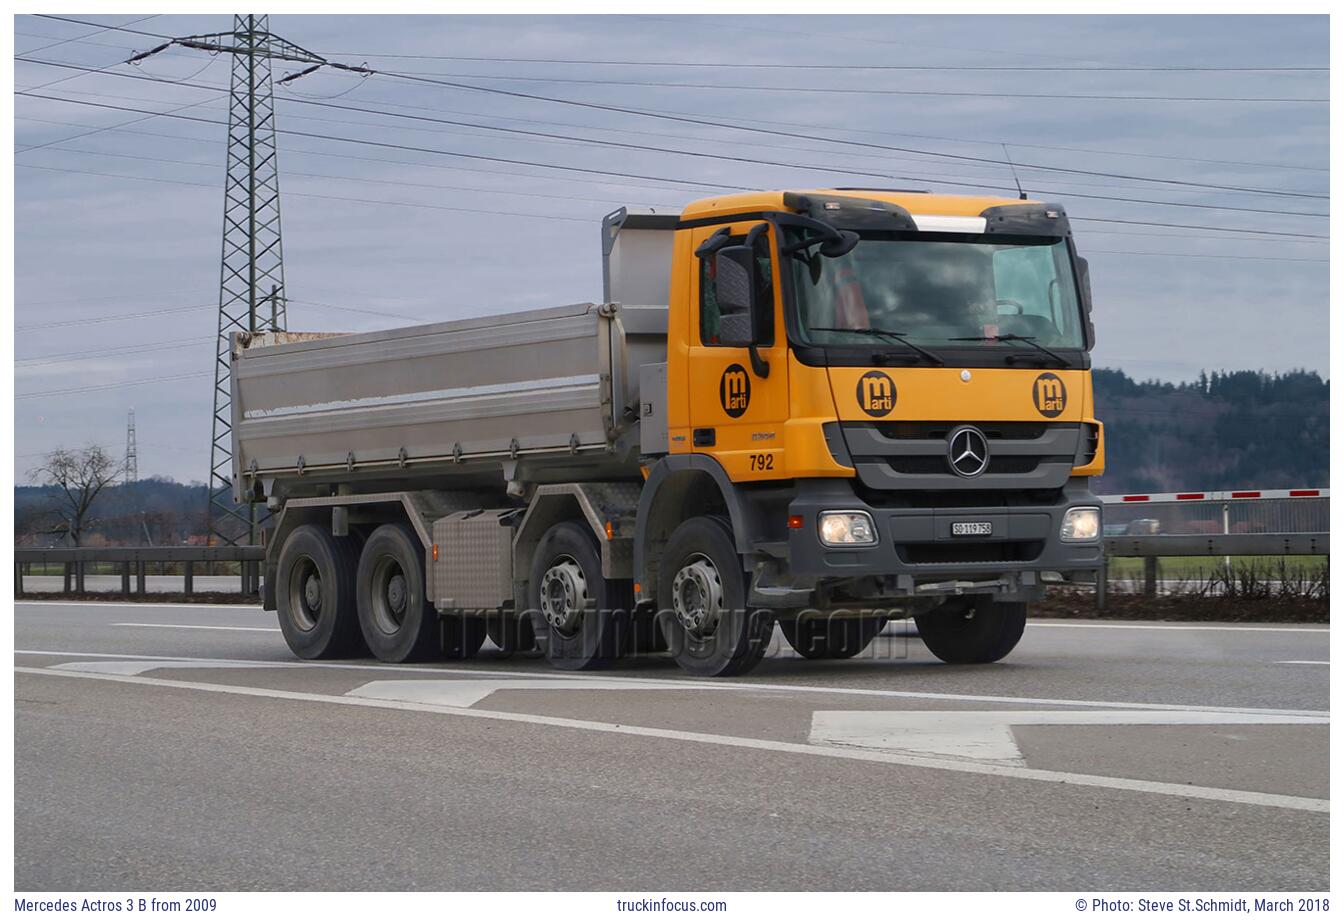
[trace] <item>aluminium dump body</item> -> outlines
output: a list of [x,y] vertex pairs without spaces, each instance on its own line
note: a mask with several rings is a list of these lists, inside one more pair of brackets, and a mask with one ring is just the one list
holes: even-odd
[[665,361],[667,308],[588,304],[574,305],[358,334],[317,337],[286,333],[235,337],[232,353],[234,476],[239,499],[259,486],[266,496],[322,494],[323,485],[338,481],[360,491],[360,483],[435,478],[437,488],[450,488],[456,479],[503,485],[506,478],[536,482],[637,477],[640,366]]

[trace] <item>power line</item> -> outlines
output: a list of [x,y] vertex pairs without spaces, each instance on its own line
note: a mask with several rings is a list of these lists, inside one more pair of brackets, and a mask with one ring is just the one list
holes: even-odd
[[[849,140],[840,141],[823,136],[750,127],[684,115],[673,115],[620,106],[554,97],[395,73],[378,71],[379,75],[466,90],[660,119],[770,135],[857,146],[973,162],[992,163],[1003,166],[1003,161],[990,158]],[[1326,195],[1168,179],[1036,164],[1025,163],[1018,166],[1044,171],[1086,175],[1207,189],[1279,196],[1325,199]]]
[[[1038,189],[1036,194],[1128,203],[1209,210],[1265,214],[1286,217],[1329,217],[1327,212],[1304,212],[1185,202],[1174,202],[1139,198],[1099,195],[1069,191]],[[507,192],[499,190],[447,185],[324,174],[315,174],[289,170],[290,175],[319,178],[464,191],[476,191],[500,194],[582,201],[605,201],[598,199],[538,193]],[[50,149],[92,156],[100,156],[212,168],[215,165],[188,161],[55,146],[58,142],[45,145]],[[892,177],[885,174],[876,174],[888,178],[902,178],[978,188],[997,188],[994,183],[957,180],[946,176],[924,177]],[[674,207],[667,203],[655,203],[654,206]],[[819,171],[825,167],[814,167]]]
[[214,306],[213,304],[197,305],[131,313],[108,317],[99,317],[16,326],[15,331],[24,331],[96,324],[188,312],[205,309]]
[[1245,66],[1239,67],[1108,65],[1101,66],[953,65],[833,64],[768,63],[715,61],[711,62],[611,60],[508,57],[483,57],[370,52],[328,52],[370,58],[440,60],[468,62],[511,63],[563,65],[743,69],[908,71],[1035,72],[1134,72],[1149,73],[1184,72],[1211,73],[1328,72],[1329,67],[1273,66]]
[[[734,130],[920,155],[941,159],[990,164],[1000,168],[1006,167],[1006,162],[998,159],[849,140],[839,140],[822,136],[737,125],[688,116],[675,115],[596,103],[585,102],[435,80],[387,72],[377,72],[385,76],[488,93],[538,100]],[[1201,189],[1315,199],[1327,199],[1328,195],[1191,181],[1026,163],[1018,167],[1045,172],[1055,172]],[[437,120],[447,124],[565,139],[608,146],[622,146],[717,159],[746,160],[754,164],[774,165],[788,168],[838,170],[834,168],[753,160],[697,151],[674,150],[622,143],[446,120]],[[372,113],[386,116],[435,121],[427,116],[417,116],[366,109],[313,100],[293,99],[297,103]],[[121,73],[112,75],[130,79],[147,80],[218,92],[221,88]],[[15,57],[18,61],[63,68],[88,70],[77,65]],[[908,180],[912,177],[847,169],[851,174]],[[24,90],[17,94],[51,98]],[[913,181],[924,181],[915,176]]]
[[609,86],[715,90],[720,91],[834,95],[999,98],[1099,101],[1264,103],[1269,104],[1328,104],[1328,98],[1304,97],[1240,97],[1078,93],[1034,93],[978,90],[972,91],[800,86],[768,86],[733,84],[676,82],[649,80],[622,80],[591,78],[513,76],[474,74],[402,71],[391,75],[400,76],[438,77],[454,79],[483,79],[507,82],[556,83]]
[[204,378],[212,376],[211,372],[194,372],[181,374],[138,379],[114,383],[83,386],[29,393],[15,394],[15,400],[77,394],[80,393],[123,388],[165,382]]
[[[897,174],[835,166],[791,163],[751,157],[693,151],[640,144],[469,122],[312,100],[291,100],[297,103],[392,118],[492,131],[593,145],[735,162],[756,166],[762,165],[816,172],[828,172],[868,177],[878,177],[897,181],[932,182],[982,189],[997,189],[998,183],[975,180]],[[1328,217],[1328,213],[1291,211],[1211,204],[1101,195],[1090,193],[1037,189],[1037,194],[1182,208],[1270,214],[1279,216]],[[184,83],[180,83],[193,89],[216,90],[220,88]],[[177,109],[157,114],[169,116]],[[552,168],[561,168],[547,163]]]
[[[1146,154],[1063,146],[1026,143],[1014,143],[1010,146],[1054,150],[1095,153],[1120,156],[1165,159],[1233,165],[1239,165],[1327,172],[1328,167],[1307,167],[1284,164],[1270,164],[1244,161],[1214,160],[1157,154]],[[35,14],[42,18],[101,27],[167,40],[170,36],[120,27],[108,27],[103,24],[75,18],[43,14]],[[854,133],[869,134],[881,136],[904,136],[958,142],[998,145],[1000,140],[991,141],[926,135],[865,131],[858,129],[846,129]],[[812,127],[797,123],[758,121],[763,124],[780,124],[791,127]],[[584,103],[571,100],[547,100],[579,105]],[[783,30],[766,30],[799,35],[807,34]],[[683,112],[661,112],[668,115],[689,115]],[[482,91],[489,91],[478,87]]]
[[[297,131],[290,129],[276,129],[278,133],[364,145],[533,166],[562,170],[626,177],[631,175],[587,168],[556,165],[440,150],[436,149]],[[1178,224],[1161,222],[1075,217],[1074,221],[1090,221],[1108,223],[1123,223],[1147,226],[1207,230],[1213,232],[1248,234],[1309,239],[1328,239],[1323,235],[1257,229]],[[527,214],[365,199],[353,199],[307,193],[304,197],[449,210],[555,220],[584,220],[579,218]],[[62,172],[84,173],[119,178],[167,182],[184,185],[202,185],[198,183],[88,171],[35,166],[31,164],[15,164],[22,167]],[[46,96],[21,91],[17,94],[81,105],[125,111],[144,112],[144,110],[108,104]],[[211,120],[176,114],[162,116],[209,124],[220,124]],[[692,180],[671,179],[647,176],[635,177],[695,186]],[[729,186],[717,183],[699,183],[700,187],[741,190],[741,186]]]

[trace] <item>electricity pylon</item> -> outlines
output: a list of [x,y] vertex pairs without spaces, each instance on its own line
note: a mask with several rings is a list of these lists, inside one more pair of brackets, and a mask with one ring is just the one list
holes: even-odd
[[125,457],[123,470],[124,474],[124,483],[129,484],[139,482],[135,418],[135,412],[132,407],[128,412],[128,416]]
[[172,46],[232,55],[217,344],[215,357],[208,515],[212,542],[257,544],[259,517],[250,501],[239,507],[233,504],[232,407],[229,373],[230,334],[235,333],[286,329],[286,307],[272,69],[274,59],[309,65],[276,81],[282,84],[326,67],[368,75],[370,69],[332,62],[268,32],[268,16],[235,15],[233,31],[175,38],[129,59],[132,64]]

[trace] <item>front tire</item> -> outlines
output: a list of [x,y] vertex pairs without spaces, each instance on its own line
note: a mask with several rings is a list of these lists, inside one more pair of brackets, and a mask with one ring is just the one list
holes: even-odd
[[698,517],[683,522],[670,536],[659,566],[658,595],[658,618],[670,651],[679,666],[688,673],[706,678],[745,674],[761,662],[775,628],[773,611],[746,609],[746,577],[729,528],[718,518]]
[[376,529],[367,540],[360,556],[356,582],[359,627],[369,648],[378,659],[389,662],[420,661],[439,657],[464,658],[474,656],[485,639],[485,624],[478,618],[441,616],[427,598],[422,545],[414,532],[405,524],[385,524]]
[[1006,656],[1017,644],[1024,632],[1027,608],[1026,603],[993,602],[986,598],[978,598],[966,603],[948,603],[914,619],[921,638],[930,652],[948,664],[978,664],[995,662]]
[[781,630],[789,644],[805,659],[846,659],[854,657],[865,649],[887,624],[887,618],[837,618],[815,617],[781,622]]
[[603,579],[598,547],[590,531],[574,522],[562,522],[551,527],[543,536],[534,554],[529,581],[529,605],[542,616],[537,622],[537,640],[552,667],[565,670],[588,670],[608,667],[626,650],[634,592],[630,583]]
[[349,537],[334,537],[324,528],[309,524],[298,527],[286,538],[278,560],[276,601],[279,625],[287,645],[299,658],[312,659],[359,656],[365,651],[358,622],[355,579],[358,554],[357,544]]

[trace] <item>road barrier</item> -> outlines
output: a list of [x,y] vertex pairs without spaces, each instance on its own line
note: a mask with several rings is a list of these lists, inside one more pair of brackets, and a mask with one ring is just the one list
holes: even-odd
[[1329,531],[1329,490],[1317,487],[1273,490],[1254,489],[1213,492],[1198,491],[1100,496],[1107,535],[1288,533],[1320,533]]
[[[1165,493],[1099,496],[1103,504],[1105,557],[1136,557],[1144,559],[1143,594],[1154,597],[1158,588],[1158,557],[1329,555],[1329,489],[1287,489]],[[63,568],[63,593],[84,593],[87,566],[100,563],[121,564],[121,594],[130,596],[133,571],[136,595],[145,595],[147,564],[182,563],[185,594],[192,594],[196,564],[239,562],[241,594],[258,594],[264,549],[256,546],[215,546],[211,547],[126,547],[15,549],[16,591],[23,592],[23,578],[32,565],[60,564]],[[1106,580],[1104,567],[1097,583],[1097,607],[1105,608]]]
[[223,562],[239,562],[240,593],[257,595],[260,585],[260,565],[264,558],[264,548],[257,546],[212,546],[208,547],[137,547],[55,548],[47,549],[15,548],[16,592],[23,593],[23,578],[32,565],[61,565],[64,579],[62,593],[84,593],[86,573],[89,566],[101,563],[119,564],[121,568],[121,594],[130,596],[132,575],[134,571],[136,596],[146,594],[147,565],[154,563],[180,563],[183,567],[184,594],[193,594],[196,565]]

